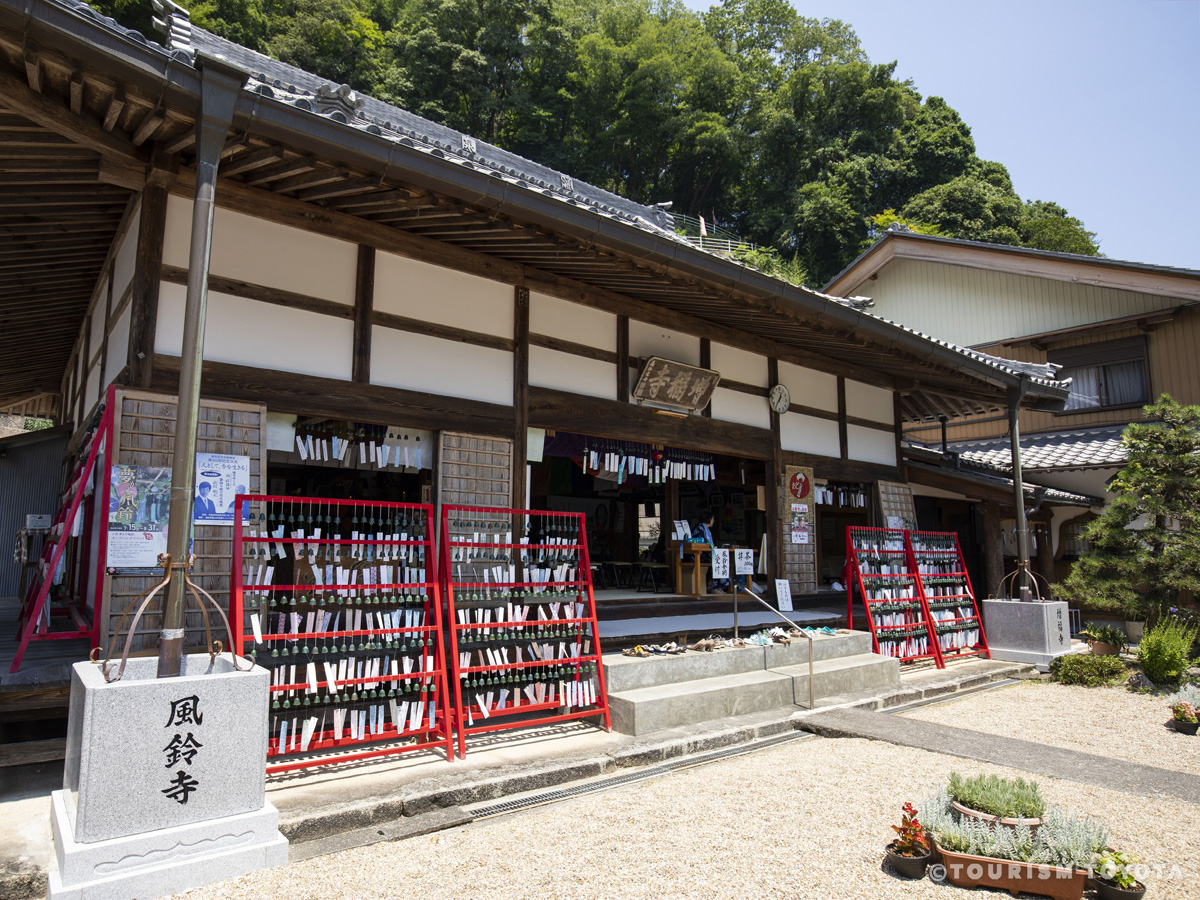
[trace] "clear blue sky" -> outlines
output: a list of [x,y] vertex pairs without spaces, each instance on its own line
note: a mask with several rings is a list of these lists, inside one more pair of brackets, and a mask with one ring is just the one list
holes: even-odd
[[[922,96],[943,96],[971,128],[979,156],[1005,164],[1022,199],[1056,200],[1098,235],[1102,252],[1110,258],[1200,269],[1200,0],[916,0],[791,0],[804,17],[840,19],[853,26],[872,62],[898,61],[897,78],[910,79]],[[711,0],[684,0],[694,11],[709,8]]]

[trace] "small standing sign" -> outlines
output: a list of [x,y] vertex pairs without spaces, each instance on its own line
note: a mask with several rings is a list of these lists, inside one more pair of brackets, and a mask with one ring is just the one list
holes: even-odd
[[728,580],[730,576],[729,571],[730,562],[728,549],[714,549],[712,553],[711,567],[713,581],[719,581]]
[[792,611],[793,607],[791,593],[790,582],[786,579],[776,579],[775,584],[778,607],[781,611]]
[[754,574],[754,550],[747,548],[745,549],[735,549],[735,574],[739,576]]

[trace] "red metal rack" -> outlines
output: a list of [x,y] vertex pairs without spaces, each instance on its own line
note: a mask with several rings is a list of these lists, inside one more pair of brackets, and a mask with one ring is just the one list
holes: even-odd
[[601,716],[606,730],[611,728],[601,656],[584,515],[575,513],[450,505],[442,508],[440,557],[449,615],[451,668],[455,691],[454,717],[460,755],[465,755],[467,735]]
[[911,568],[916,578],[918,588],[938,637],[938,650],[942,658],[978,655],[991,658],[976,600],[956,532],[909,531],[904,537]]
[[[104,542],[107,530],[109,486],[107,471],[101,467],[100,460],[113,457],[111,450],[113,426],[113,390],[111,386],[98,422],[83,447],[41,550],[39,561],[22,602],[16,633],[18,645],[9,673],[18,672],[29,643],[36,641],[74,639],[89,639],[91,650],[99,646],[99,604],[103,583]],[[97,490],[103,499],[101,545],[95,576],[95,606],[89,611],[84,600],[88,587],[88,551],[90,547],[94,505]],[[81,539],[76,546],[80,551],[64,575],[60,596],[50,596],[59,568],[65,564],[65,555],[77,521],[81,522]],[[63,630],[50,630],[53,617],[67,617],[71,624]]]
[[[447,689],[439,582],[430,568],[437,563],[433,511],[430,505],[278,496],[237,495],[234,533],[230,609],[236,651],[272,671],[268,759],[268,774],[439,747],[453,760],[454,748]],[[358,752],[338,752],[361,746],[371,748]]]
[[846,531],[848,627],[852,627],[853,588],[856,583],[862,599],[875,652],[907,662],[931,658],[940,669],[944,666],[931,617],[915,573],[915,564],[903,530],[848,526]]

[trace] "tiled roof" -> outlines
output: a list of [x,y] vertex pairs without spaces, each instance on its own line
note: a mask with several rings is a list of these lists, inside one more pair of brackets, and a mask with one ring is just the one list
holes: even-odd
[[[1122,438],[1126,425],[1112,425],[1050,433],[1025,435],[1021,440],[1021,462],[1024,471],[1047,470],[1068,470],[1091,467],[1121,466],[1126,462],[1127,454]],[[1008,437],[948,443],[948,448],[970,462],[991,465],[1007,470],[1011,468],[1011,452]]]
[[[936,448],[906,441],[901,451],[906,464],[935,468],[940,472],[969,481],[999,487],[1012,491],[1014,482],[1007,470],[1001,467],[983,462],[973,462],[964,458],[954,459],[952,453],[943,454]],[[1038,497],[1049,502],[1080,506],[1101,506],[1105,502],[1099,498],[1023,481],[1023,492],[1028,497]]]

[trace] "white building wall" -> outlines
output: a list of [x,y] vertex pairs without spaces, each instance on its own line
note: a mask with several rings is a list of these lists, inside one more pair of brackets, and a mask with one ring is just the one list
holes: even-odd
[[892,466],[897,464],[895,438],[894,433],[850,424],[847,428],[847,454],[850,459],[860,461]]
[[[514,331],[514,288],[510,285],[380,251],[376,254],[374,308],[378,311],[512,339]],[[350,297],[353,301],[353,278]]]
[[140,204],[133,215],[129,225],[122,238],[121,243],[114,257],[113,281],[114,289],[114,304],[118,304],[132,281],[136,265],[136,256],[141,209]]
[[630,355],[634,357],[650,357],[655,356],[692,365],[699,365],[700,357],[700,338],[648,323],[630,320],[629,325],[629,341]]
[[770,408],[766,398],[718,387],[713,393],[712,402],[712,419],[734,422],[761,428],[770,428]]
[[780,428],[781,446],[784,450],[808,453],[834,458],[840,457],[840,445],[838,425],[836,421],[823,419],[792,412],[780,416]]
[[[353,321],[209,291],[204,350],[205,360],[346,380],[351,378],[353,343]],[[159,312],[155,340],[155,352],[175,356],[181,353],[186,289],[184,285],[162,282],[160,286]]]
[[893,392],[889,390],[846,379],[845,386],[847,415],[853,417],[886,424],[893,424],[895,420]]
[[371,383],[386,386],[511,406],[513,397],[513,355],[509,352],[375,326],[372,333]]
[[793,403],[831,412],[838,412],[837,393],[837,380],[836,376],[781,361],[779,365],[780,382],[787,387]]
[[[217,207],[215,214],[211,266],[211,274],[349,305],[354,303],[358,245]],[[172,195],[168,201],[163,257],[164,264],[186,269],[188,265],[192,207],[191,200]]]
[[710,344],[711,368],[719,372],[723,380],[731,380],[761,387],[768,387],[768,364],[765,356],[714,342]]
[[530,293],[530,333],[548,336],[615,353],[617,337],[617,315],[535,292]]
[[615,364],[531,345],[529,359],[529,383],[534,386],[543,387],[616,401],[617,368]]

